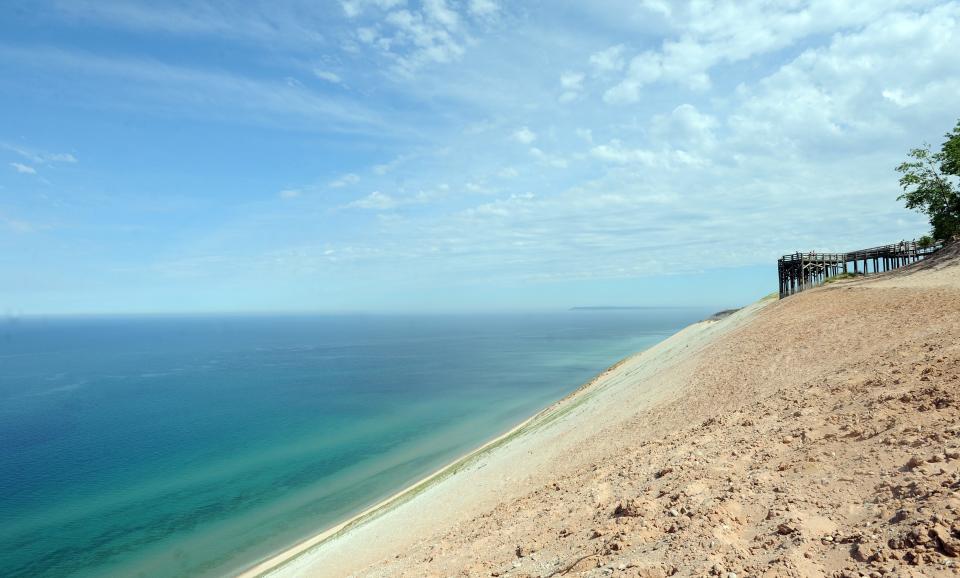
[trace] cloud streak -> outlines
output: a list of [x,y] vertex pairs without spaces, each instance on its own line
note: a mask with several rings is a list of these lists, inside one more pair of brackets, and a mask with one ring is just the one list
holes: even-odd
[[[934,0],[851,4],[812,0],[790,3],[602,1],[590,5],[564,0],[551,5],[447,0],[346,0],[324,10],[303,2],[279,2],[277,16],[252,22],[267,4],[178,4],[166,15],[143,3],[101,5],[85,16],[59,5],[67,18],[144,35],[137,47],[11,45],[0,46],[0,62],[8,79],[30,70],[30,83],[5,83],[22,107],[39,100],[66,118],[80,110],[101,126],[144,123],[158,138],[130,142],[124,164],[86,130],[54,137],[0,135],[71,153],[48,153],[3,143],[11,213],[44,223],[70,218],[74,228],[57,228],[61,246],[79,246],[130,275],[116,282],[131,284],[138,274],[170,284],[188,278],[192,287],[231,283],[277,296],[293,286],[321,285],[370,307],[379,304],[371,286],[446,289],[455,283],[477,286],[545,284],[551,294],[567,295],[584,281],[639,279],[724,268],[765,267],[784,251],[817,248],[844,250],[924,233],[924,219],[901,208],[894,168],[911,146],[939,138],[956,120],[955,96],[960,92],[960,3]],[[124,182],[142,198],[166,198],[168,187],[204,207],[149,211],[110,198],[110,212],[55,211],[55,202],[95,205],[88,192],[112,189],[140,158],[177,158],[158,175],[143,169]],[[124,238],[95,245],[65,231],[100,231],[123,224],[142,226],[135,259],[123,253]],[[18,177],[19,165],[46,175],[77,161],[84,159],[52,200],[37,179]],[[289,32],[291,41],[251,51]],[[11,237],[16,229],[7,219],[1,228]],[[315,37],[302,29],[318,23]],[[194,50],[203,58],[181,58]]]
[[17,172],[23,174],[27,174],[34,175],[38,172],[33,167],[25,165],[21,163],[16,162],[12,162],[8,164]]
[[[167,114],[170,105],[176,105],[178,115],[191,110],[206,117],[223,116],[232,111],[231,119],[242,113],[251,121],[282,123],[294,126],[298,123],[309,122],[315,127],[337,132],[396,131],[399,127],[384,120],[377,111],[360,105],[348,99],[331,97],[283,79],[260,79],[218,71],[171,65],[156,60],[125,57],[110,57],[76,51],[69,52],[49,47],[27,49],[0,45],[0,59],[16,65],[51,71],[76,79],[80,86],[97,79],[108,79],[112,82],[126,83],[128,87],[124,95],[118,95],[109,103],[115,107],[120,105]],[[75,161],[70,154],[60,159],[44,157],[44,161]],[[95,99],[84,102],[88,106],[101,106],[101,101]],[[81,101],[91,98],[78,91],[74,96]]]

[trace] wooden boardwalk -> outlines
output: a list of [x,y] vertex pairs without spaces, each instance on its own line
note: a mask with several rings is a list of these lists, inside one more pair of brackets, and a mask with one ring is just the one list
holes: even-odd
[[818,285],[832,277],[843,274],[873,274],[898,268],[920,260],[939,248],[938,244],[922,247],[915,241],[902,241],[898,243],[843,253],[796,253],[785,255],[778,260],[779,288],[779,295],[781,299],[798,292]]

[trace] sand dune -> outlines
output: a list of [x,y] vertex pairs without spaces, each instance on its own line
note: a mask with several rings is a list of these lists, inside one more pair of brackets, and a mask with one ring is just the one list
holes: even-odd
[[810,576],[953,575],[960,545],[960,331],[960,261],[953,252],[905,271],[830,285],[779,301],[765,300],[722,319],[697,323],[649,350],[628,359],[518,429],[417,488],[380,505],[363,518],[263,564],[251,573],[278,576]]

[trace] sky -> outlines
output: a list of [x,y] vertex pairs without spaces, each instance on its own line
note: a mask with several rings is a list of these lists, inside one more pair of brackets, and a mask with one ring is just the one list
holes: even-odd
[[937,144],[960,117],[960,2],[725,1],[279,0],[7,0],[0,24],[0,314],[342,311],[401,312],[536,310],[592,305],[743,305],[776,289],[776,258],[797,250],[841,251],[915,238],[928,230],[925,218],[902,207],[895,168],[912,146]]

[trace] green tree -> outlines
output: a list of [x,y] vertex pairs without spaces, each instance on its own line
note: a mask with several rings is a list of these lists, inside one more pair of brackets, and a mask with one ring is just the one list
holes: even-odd
[[953,130],[945,135],[947,140],[943,144],[939,152],[932,152],[929,144],[909,151],[910,160],[899,165],[896,170],[901,173],[900,184],[904,191],[897,199],[905,201],[907,208],[918,210],[929,217],[932,228],[932,236],[939,240],[946,240],[960,233],[960,186],[956,183],[960,175],[960,120]]

